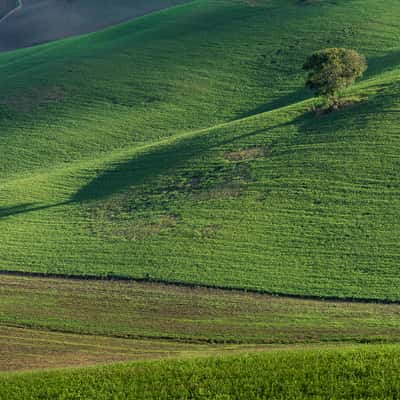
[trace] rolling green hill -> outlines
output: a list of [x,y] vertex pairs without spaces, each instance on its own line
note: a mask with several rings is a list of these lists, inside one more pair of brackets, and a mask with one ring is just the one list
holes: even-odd
[[[399,164],[397,155],[400,144],[398,129],[400,83],[398,2],[373,0],[327,1],[304,4],[294,0],[257,1],[199,0],[120,25],[106,31],[0,55],[0,246],[2,270],[59,274],[141,278],[170,282],[248,289],[290,295],[399,301]],[[365,79],[347,94],[358,102],[335,114],[316,116],[310,110],[314,102],[303,89],[302,62],[311,51],[329,46],[353,47],[367,55],[370,67]]]

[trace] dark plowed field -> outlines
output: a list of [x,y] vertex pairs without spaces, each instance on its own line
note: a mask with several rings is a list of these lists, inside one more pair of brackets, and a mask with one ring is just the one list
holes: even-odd
[[[173,5],[185,2],[185,0],[67,0],[22,0],[22,8],[0,23],[0,51],[6,51],[30,46],[66,37],[95,31],[151,12],[169,7]],[[18,4],[15,0],[0,0],[0,18]]]

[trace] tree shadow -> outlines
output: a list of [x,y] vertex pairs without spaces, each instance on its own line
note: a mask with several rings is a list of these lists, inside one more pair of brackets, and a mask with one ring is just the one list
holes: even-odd
[[242,135],[239,129],[236,135],[231,136],[231,128],[228,126],[215,130],[215,132],[208,132],[180,139],[171,143],[154,147],[144,152],[138,154],[130,160],[118,163],[112,166],[76,193],[71,199],[72,202],[80,202],[96,200],[108,197],[116,193],[120,193],[129,188],[147,184],[152,179],[166,175],[173,176],[176,169],[185,167],[190,160],[194,158],[203,157],[209,152],[216,148],[247,138],[258,135],[289,124],[292,122],[285,122],[272,125],[265,128],[253,130]]
[[71,203],[71,201],[65,201],[67,202],[62,202],[48,205],[40,206],[35,203],[24,203],[13,206],[7,207],[0,207],[0,220],[9,217],[21,214],[37,211],[44,210]]
[[304,88],[300,88],[286,95],[279,98],[263,104],[253,109],[247,111],[238,115],[237,114],[237,119],[240,119],[252,116],[287,106],[294,103],[299,102],[311,97],[313,94]]
[[301,146],[316,142],[327,145],[341,141],[356,150],[358,146],[352,146],[351,142],[346,141],[349,130],[356,132],[366,132],[369,124],[375,123],[378,115],[385,115],[385,118],[390,118],[397,119],[400,112],[392,107],[397,101],[400,91],[400,83],[396,83],[394,91],[392,85],[382,85],[381,89],[369,97],[339,110],[318,115],[313,111],[306,112],[293,120],[292,123],[296,125],[298,134],[287,139],[284,143],[285,152],[298,151],[298,146]]
[[14,215],[20,214],[26,212],[31,209],[34,208],[35,204],[33,203],[24,203],[22,204],[21,204],[9,207],[0,207],[0,219],[1,219]]

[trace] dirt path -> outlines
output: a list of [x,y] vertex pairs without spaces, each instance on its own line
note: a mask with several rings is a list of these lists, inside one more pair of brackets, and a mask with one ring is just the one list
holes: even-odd
[[0,24],[4,22],[7,19],[17,12],[17,11],[22,9],[23,7],[23,5],[22,0],[18,0],[18,2],[17,6],[2,17],[0,19]]

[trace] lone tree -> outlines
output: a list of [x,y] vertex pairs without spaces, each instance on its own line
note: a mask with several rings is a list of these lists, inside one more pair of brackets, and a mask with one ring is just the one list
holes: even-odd
[[304,70],[309,72],[306,82],[306,86],[319,96],[321,95],[326,97],[328,107],[339,107],[339,102],[338,95],[340,90],[354,83],[360,77],[361,77],[367,68],[367,63],[365,57],[354,50],[339,48],[328,48],[316,52],[310,55],[303,66]]

